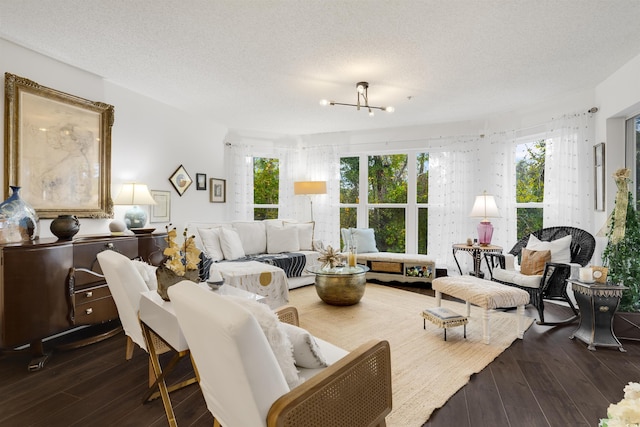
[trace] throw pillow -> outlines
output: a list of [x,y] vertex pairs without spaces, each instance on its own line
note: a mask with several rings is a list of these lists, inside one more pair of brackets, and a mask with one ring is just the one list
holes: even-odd
[[214,261],[204,252],[200,252],[200,260],[198,265],[199,275],[200,281],[204,282],[208,280],[210,275],[210,268]]
[[157,282],[156,271],[157,267],[151,265],[139,260],[131,260],[134,266],[146,284],[149,290],[157,290]]
[[286,323],[281,323],[282,326],[293,346],[293,355],[296,366],[304,368],[323,368],[329,366],[321,351],[314,337],[306,330],[297,326]]
[[298,232],[298,229],[293,227],[289,228],[267,225],[267,253],[272,254],[300,251]]
[[290,388],[293,388],[300,384],[300,380],[293,355],[293,347],[283,327],[276,314],[265,304],[242,297],[227,295],[223,296],[247,309],[254,317],[258,322],[265,335],[282,371],[285,378]]
[[549,250],[539,251],[532,250],[524,248],[522,250],[522,260],[521,265],[520,272],[525,275],[542,275],[544,270],[545,264],[551,260],[551,253]]
[[221,227],[216,228],[198,228],[198,233],[202,241],[204,252],[214,261],[220,261],[224,259],[224,255],[220,243],[220,233]]
[[547,250],[551,250],[551,262],[560,263],[571,263],[571,258],[570,245],[573,237],[570,235],[548,242],[539,240],[536,236],[530,235],[526,248],[529,249],[538,251]]
[[357,253],[375,253],[379,252],[376,245],[375,237],[375,233],[373,229],[369,228],[350,228],[351,235],[354,239],[356,244]]
[[224,259],[233,260],[245,257],[244,249],[243,249],[241,240],[238,234],[235,230],[231,229],[224,228],[220,228],[220,244],[222,251],[224,255]]
[[341,228],[341,235],[343,244],[342,251],[342,252],[346,252],[348,249],[348,244],[351,237],[351,230],[347,228]]
[[285,222],[284,225],[285,228],[295,228],[298,230],[299,250],[308,251],[313,251],[313,237],[315,222],[299,223],[295,223]]
[[238,232],[244,251],[246,255],[262,254],[266,253],[267,242],[265,222],[261,221],[250,221],[246,222],[238,221],[234,221],[232,224],[233,228]]

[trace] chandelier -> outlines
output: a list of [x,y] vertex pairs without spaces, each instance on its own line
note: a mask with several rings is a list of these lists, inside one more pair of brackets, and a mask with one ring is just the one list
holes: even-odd
[[357,104],[343,103],[332,101],[324,99],[320,101],[321,106],[333,105],[331,106],[338,105],[356,107],[358,111],[362,108],[368,110],[369,116],[373,116],[374,114],[373,110],[378,110],[385,111],[391,113],[395,110],[393,106],[381,107],[373,106],[369,105],[368,96],[368,92],[369,82],[359,82],[356,84],[357,94]]

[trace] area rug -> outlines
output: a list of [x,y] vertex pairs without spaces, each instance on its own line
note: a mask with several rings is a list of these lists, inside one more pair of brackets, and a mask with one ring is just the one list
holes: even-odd
[[[373,338],[389,341],[391,349],[393,409],[387,419],[388,427],[405,427],[420,426],[427,421],[434,410],[444,405],[451,396],[468,382],[472,374],[479,372],[516,340],[516,317],[514,313],[496,312],[491,315],[491,342],[487,345],[482,342],[482,309],[473,306],[467,329],[467,339],[463,339],[463,327],[448,329],[447,341],[443,341],[443,331],[428,322],[424,331],[421,313],[425,308],[435,307],[435,298],[381,285],[367,284],[364,297],[358,304],[351,306],[330,306],[319,300],[313,285],[290,291],[290,304],[296,306],[300,315],[300,325],[316,336],[348,350],[353,350],[359,345]],[[443,300],[442,305],[464,315],[464,303]],[[527,318],[526,329],[532,324],[533,319]]]

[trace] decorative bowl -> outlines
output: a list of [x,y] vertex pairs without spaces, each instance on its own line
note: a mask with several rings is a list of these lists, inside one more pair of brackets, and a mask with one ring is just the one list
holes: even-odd
[[224,280],[220,280],[222,281],[207,281],[208,286],[213,290],[217,290],[218,289],[224,284]]

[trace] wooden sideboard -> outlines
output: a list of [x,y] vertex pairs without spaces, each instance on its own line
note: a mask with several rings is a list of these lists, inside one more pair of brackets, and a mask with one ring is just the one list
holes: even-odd
[[30,371],[40,369],[48,357],[43,350],[42,340],[47,337],[83,325],[95,325],[118,319],[117,310],[101,271],[96,255],[103,250],[115,250],[131,258],[140,257],[144,260],[156,265],[162,260],[162,251],[166,245],[166,233],[119,236],[82,236],[69,241],[61,241],[52,238],[14,244],[0,245],[0,348],[13,348],[27,344],[31,346],[33,360],[29,366]]

